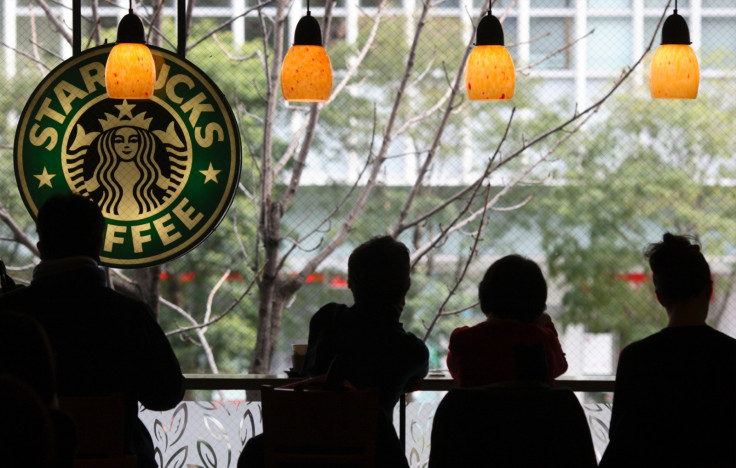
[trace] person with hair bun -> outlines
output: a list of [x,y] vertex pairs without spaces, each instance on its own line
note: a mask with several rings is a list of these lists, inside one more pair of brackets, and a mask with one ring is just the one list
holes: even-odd
[[488,269],[479,285],[479,299],[481,310],[488,319],[471,327],[465,326],[456,329],[451,333],[447,362],[449,371],[460,387],[471,387],[514,381],[535,381],[553,385],[553,379],[567,371],[567,363],[550,316],[546,313],[547,285],[541,270],[535,262],[519,255],[508,255],[494,262]]
[[683,467],[736,467],[736,340],[708,326],[706,320],[713,287],[711,272],[698,244],[689,237],[665,233],[661,242],[650,245],[645,251],[651,268],[656,297],[667,313],[668,321],[666,328],[624,348],[619,357],[609,435],[610,441],[600,463],[602,468],[652,466]]

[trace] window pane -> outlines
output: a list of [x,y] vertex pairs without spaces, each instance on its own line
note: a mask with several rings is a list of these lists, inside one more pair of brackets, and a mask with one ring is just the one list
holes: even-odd
[[530,4],[532,8],[567,8],[572,7],[576,4],[574,0],[531,0]]
[[[662,9],[668,4],[668,0],[645,0],[644,4],[645,8],[658,8]],[[689,8],[689,0],[679,0],[678,3],[678,9],[685,8]],[[674,10],[674,2],[670,2],[670,8]]]
[[704,0],[702,7],[705,8],[735,8],[736,6],[733,0]]
[[631,8],[631,0],[588,0],[588,9],[624,9]]
[[632,52],[631,37],[631,20],[620,18],[598,18],[588,20],[588,30],[596,29],[594,33],[587,38],[587,67],[589,71],[612,71],[619,70],[624,66],[630,64]]
[[[532,41],[530,49],[531,59],[531,63],[535,63],[543,59],[563,47],[570,41],[573,30],[573,20],[570,18],[532,18],[530,24],[531,37]],[[572,50],[568,49],[558,53],[553,56],[546,59],[539,67],[545,69],[568,69],[572,67],[573,58],[573,54]]]
[[702,43],[698,52],[698,57],[702,67],[722,69],[733,68],[736,64],[736,27],[736,18],[704,18],[702,22]]

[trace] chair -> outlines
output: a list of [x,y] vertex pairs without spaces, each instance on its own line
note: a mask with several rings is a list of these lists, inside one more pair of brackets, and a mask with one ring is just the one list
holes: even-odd
[[136,456],[124,454],[125,425],[124,420],[124,398],[122,394],[116,394],[109,396],[97,396],[59,397],[59,408],[69,414],[76,425],[76,454],[74,468],[135,468],[137,461]]
[[360,390],[318,390],[263,387],[261,395],[262,405],[265,468],[273,468],[285,466],[323,466],[327,465],[375,467],[375,460],[377,422],[379,418],[378,389]]
[[443,399],[437,409],[433,424],[429,468],[462,467],[466,468],[483,467],[534,467],[595,468],[597,463],[589,427],[583,410],[572,390],[564,388],[552,388],[536,383],[518,383],[505,386],[452,389]]

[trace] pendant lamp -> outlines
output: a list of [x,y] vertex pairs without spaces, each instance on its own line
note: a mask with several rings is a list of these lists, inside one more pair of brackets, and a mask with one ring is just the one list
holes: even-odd
[[476,46],[471,53],[468,59],[466,74],[466,82],[469,100],[509,100],[513,97],[515,85],[515,70],[513,61],[508,51],[504,46],[504,39],[503,30],[500,22],[489,10],[487,15],[481,19],[478,25],[476,35]]
[[319,24],[309,11],[309,3],[307,3],[307,15],[301,18],[297,24],[293,44],[287,53],[282,64],[281,77],[281,89],[285,100],[297,102],[324,102],[330,97],[332,86],[332,72],[330,60],[322,44],[322,37]]
[[650,69],[650,91],[653,98],[658,99],[695,99],[697,96],[700,78],[698,60],[691,46],[688,26],[684,18],[677,13],[677,4],[675,4],[674,14],[670,15],[664,23],[662,30],[662,43],[655,53],[653,57]]
[[139,17],[133,13],[131,0],[130,4],[129,13],[122,18],[118,27],[116,44],[109,54],[105,70],[105,78],[108,97],[114,99],[149,99],[153,94],[156,77],[155,63],[151,52],[145,43],[145,34],[143,24]]

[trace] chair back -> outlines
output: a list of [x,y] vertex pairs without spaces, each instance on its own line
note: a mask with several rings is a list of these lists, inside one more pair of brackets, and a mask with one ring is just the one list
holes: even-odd
[[264,387],[261,394],[264,436],[265,468],[288,466],[356,466],[375,467],[376,429],[379,416],[378,389],[358,390],[318,390]]
[[595,468],[597,463],[589,427],[583,410],[572,390],[564,388],[551,388],[537,384],[517,384],[512,386],[452,389],[442,400],[435,414],[431,438],[430,468],[459,467],[469,468],[480,467],[530,467],[534,466],[576,468]]
[[136,456],[124,454],[125,427],[124,406],[124,397],[121,393],[107,396],[59,396],[59,405],[60,409],[70,415],[76,426],[76,445],[75,468],[92,467],[104,468],[109,467],[134,468],[136,464]]

